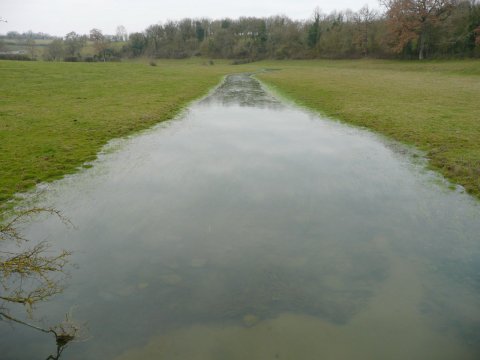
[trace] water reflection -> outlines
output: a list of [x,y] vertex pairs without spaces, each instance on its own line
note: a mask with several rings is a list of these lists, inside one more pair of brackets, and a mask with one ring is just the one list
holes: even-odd
[[[78,267],[64,298],[44,307],[43,311],[57,312],[72,302],[79,304],[75,317],[87,322],[93,338],[70,349],[69,358],[168,359],[263,359],[267,358],[408,359],[477,359],[480,353],[480,301],[478,283],[480,213],[477,201],[439,185],[437,177],[366,132],[324,120],[296,108],[283,105],[248,76],[229,76],[213,95],[194,105],[181,120],[161,125],[150,132],[115,145],[118,151],[104,155],[91,169],[54,184],[46,200],[75,220],[79,231],[68,232],[47,220],[30,227],[29,232],[58,241],[58,246],[73,249]],[[40,345],[34,337],[29,338],[29,347],[20,347],[17,338],[2,332],[1,346],[8,359],[34,354]]]
[[200,102],[205,105],[210,104],[221,104],[225,106],[238,106],[247,107],[266,108],[280,110],[286,106],[271,94],[267,92],[258,81],[252,81],[252,78],[247,74],[235,74],[228,77],[227,81],[225,81],[209,96]]
[[0,224],[0,319],[3,323],[43,334],[47,341],[50,336],[52,353],[47,359],[58,360],[65,349],[77,336],[79,328],[68,317],[61,323],[45,325],[46,321],[39,322],[35,309],[37,305],[63,293],[63,281],[69,264],[70,252],[63,250],[52,250],[47,242],[30,241],[22,235],[22,228],[31,218],[46,214],[57,218],[65,225],[72,224],[55,209],[33,207],[26,209],[18,209],[12,214],[0,213],[0,219],[4,219]]

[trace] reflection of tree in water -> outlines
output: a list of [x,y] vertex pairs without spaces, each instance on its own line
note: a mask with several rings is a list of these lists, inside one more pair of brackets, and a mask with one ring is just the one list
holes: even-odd
[[[63,288],[61,281],[65,274],[65,269],[68,263],[70,252],[64,250],[52,255],[48,243],[42,242],[32,246],[27,246],[28,240],[21,235],[20,227],[34,216],[43,213],[57,216],[65,225],[70,223],[58,210],[45,208],[33,208],[26,210],[20,211],[10,220],[0,225],[0,244],[2,248],[0,255],[0,320],[20,324],[44,333],[54,335],[56,343],[56,353],[46,359],[59,359],[66,346],[75,338],[78,329],[66,315],[65,322],[49,327],[45,327],[34,324],[33,311],[36,304],[62,292]],[[26,311],[27,319],[23,320],[12,313],[18,306],[23,306]],[[7,246],[12,250],[4,250]],[[16,247],[11,249],[12,244]]]

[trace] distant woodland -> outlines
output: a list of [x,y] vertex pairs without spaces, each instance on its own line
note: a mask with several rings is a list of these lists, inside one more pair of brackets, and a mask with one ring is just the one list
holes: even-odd
[[[144,57],[159,58],[182,58],[198,56],[233,59],[239,63],[265,59],[357,58],[361,57],[414,59],[480,57],[480,0],[381,0],[382,14],[365,6],[358,11],[336,11],[326,15],[316,8],[310,19],[302,21],[290,19],[286,16],[274,16],[266,18],[244,17],[237,19],[185,19],[152,25],[143,31],[129,34],[123,26],[119,26],[115,35],[104,34],[96,28],[84,35],[72,32],[61,38],[53,38],[45,34],[21,34],[12,32],[7,34],[6,39],[23,38],[32,45],[36,38],[51,39],[42,56],[47,60],[86,61],[112,61],[124,58]],[[82,55],[82,50],[88,43],[93,48],[93,56]]]

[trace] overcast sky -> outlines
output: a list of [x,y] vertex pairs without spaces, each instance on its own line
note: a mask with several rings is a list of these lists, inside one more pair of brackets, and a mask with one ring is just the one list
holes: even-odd
[[225,17],[236,18],[243,16],[265,17],[279,14],[288,16],[294,19],[307,19],[312,15],[314,8],[319,7],[325,14],[335,10],[341,10],[350,9],[356,11],[367,4],[372,8],[379,8],[377,0],[274,0],[267,1],[255,0],[240,0],[234,1],[218,0],[68,0],[0,0],[0,17],[8,22],[0,22],[0,33],[4,34],[9,31],[25,32],[29,30],[62,36],[71,31],[79,33],[88,33],[91,28],[98,28],[107,34],[114,34],[117,26],[124,25],[129,33],[143,30],[150,25],[164,22],[168,20],[178,20],[186,17],[195,18],[206,17],[212,19],[217,19]]

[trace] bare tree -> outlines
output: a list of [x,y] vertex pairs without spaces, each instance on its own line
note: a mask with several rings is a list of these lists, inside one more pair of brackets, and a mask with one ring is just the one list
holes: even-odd
[[[144,39],[144,44],[147,45],[148,43],[148,51],[151,56],[157,56],[160,46],[160,44],[164,36],[164,31],[163,27],[159,24],[155,24],[148,27],[145,31]],[[137,44],[141,37],[140,38],[137,32],[137,38],[136,40]],[[134,53],[139,51],[137,45],[137,49],[134,49]],[[143,53],[143,46],[139,53]]]
[[123,25],[119,25],[116,29],[116,40],[119,41],[125,42],[128,41],[128,34],[126,29]]
[[108,39],[104,36],[101,30],[95,28],[91,30],[90,31],[90,40],[94,42],[94,47],[97,53],[98,54],[102,56],[104,63],[106,60],[106,51],[108,47],[109,43]]
[[363,54],[366,58],[368,56],[369,36],[370,35],[369,30],[372,23],[377,17],[378,15],[376,11],[369,8],[368,5],[363,6],[354,17],[356,23],[358,27],[360,35],[358,40],[359,44],[362,49]]
[[30,37],[26,40],[25,45],[27,48],[28,53],[31,59],[34,60],[36,56],[36,41],[32,38]]

